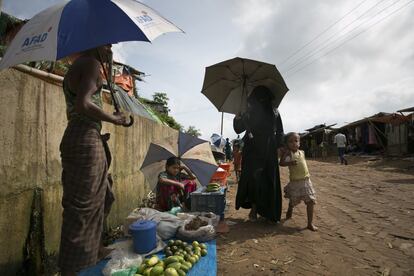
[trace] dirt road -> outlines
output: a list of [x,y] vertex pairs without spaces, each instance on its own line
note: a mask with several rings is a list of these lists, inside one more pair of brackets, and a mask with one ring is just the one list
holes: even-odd
[[[313,183],[317,193],[317,203],[315,223],[319,228],[318,232],[306,231],[306,210],[303,204],[294,210],[293,219],[277,225],[261,220],[253,223],[246,220],[248,214],[247,210],[234,210],[234,203],[237,186],[231,184],[227,197],[230,205],[225,217],[229,223],[236,223],[230,227],[230,233],[218,237],[218,275],[383,275],[414,275],[414,163],[409,161],[367,161],[367,159],[353,158],[348,166],[340,166],[333,161],[329,162],[308,161]],[[282,186],[286,185],[288,173],[287,169],[281,169],[282,179]],[[286,211],[287,201],[283,201],[284,211]]]

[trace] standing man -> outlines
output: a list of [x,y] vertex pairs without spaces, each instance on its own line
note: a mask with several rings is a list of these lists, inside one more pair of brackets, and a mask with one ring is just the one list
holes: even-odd
[[60,147],[63,170],[62,174],[63,194],[62,202],[63,210],[63,216],[59,260],[59,265],[62,276],[75,276],[77,272],[84,268],[95,265],[99,259],[105,253],[101,244],[105,212],[108,212],[108,204],[104,201],[111,198],[108,194],[110,187],[107,174],[108,166],[104,145],[100,132],[102,127],[102,121],[109,122],[116,125],[126,125],[125,115],[119,113],[109,114],[103,111],[101,93],[103,82],[101,75],[102,64],[108,64],[112,59],[111,45],[107,45],[85,51],[79,56],[70,68],[63,81],[63,90],[65,97],[68,122]]
[[229,140],[229,138],[226,138],[225,150],[226,160],[227,161],[231,161],[232,159],[232,149],[231,144]]
[[336,145],[338,149],[338,153],[341,163],[347,165],[348,163],[344,156],[345,154],[346,145],[347,141],[346,136],[340,132],[337,133],[334,138],[334,142]]

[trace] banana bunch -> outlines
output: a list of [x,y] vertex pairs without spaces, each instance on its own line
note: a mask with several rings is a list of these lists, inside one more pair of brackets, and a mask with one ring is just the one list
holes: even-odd
[[206,192],[216,192],[220,191],[221,187],[220,184],[216,183],[210,183],[207,185]]

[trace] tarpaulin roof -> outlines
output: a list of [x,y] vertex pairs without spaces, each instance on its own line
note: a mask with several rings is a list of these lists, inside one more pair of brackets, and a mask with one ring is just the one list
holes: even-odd
[[[136,98],[132,96],[130,96],[126,93],[119,86],[115,85],[114,86],[115,91],[114,96],[118,104],[120,105],[121,109],[127,112],[130,112],[138,116],[144,117],[151,120],[155,121],[159,123],[163,122],[149,109]],[[110,104],[113,103],[108,90],[105,89],[102,91],[108,94],[104,97],[104,101]]]
[[400,114],[394,113],[389,115],[388,115],[377,118],[372,119],[372,121],[382,123],[386,123],[396,125],[401,124],[405,122],[409,122],[410,120],[410,116],[405,116]]
[[312,128],[307,130],[308,132],[302,135],[302,137],[304,137],[308,135],[324,131],[328,129],[331,129],[332,127],[336,125],[337,124],[334,124],[326,126],[326,124],[320,124],[322,125],[318,125]]
[[411,108],[401,109],[403,110],[399,110],[396,112],[414,112],[414,107],[409,107]]

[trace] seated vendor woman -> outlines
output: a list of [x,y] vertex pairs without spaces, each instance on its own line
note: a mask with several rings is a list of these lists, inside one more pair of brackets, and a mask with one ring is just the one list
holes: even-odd
[[[166,170],[160,173],[158,178],[157,191],[157,202],[158,208],[162,211],[168,211],[175,207],[180,207],[184,209],[190,209],[189,202],[189,194],[196,190],[196,182],[194,181],[196,178],[188,168],[181,166],[180,158],[172,157],[167,160],[166,165]],[[181,172],[185,170],[185,173]]]

